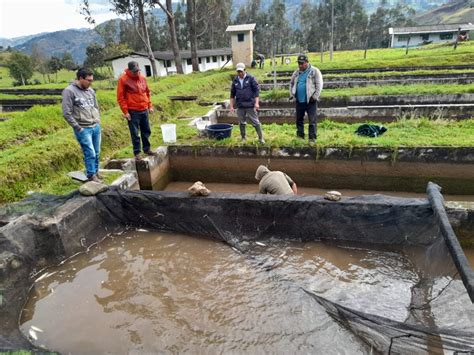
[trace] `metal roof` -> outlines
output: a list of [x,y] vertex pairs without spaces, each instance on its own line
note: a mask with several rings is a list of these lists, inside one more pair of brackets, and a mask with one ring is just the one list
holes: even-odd
[[255,22],[251,24],[233,25],[228,26],[226,30],[226,32],[237,32],[250,31],[254,31],[256,26]]
[[423,26],[405,27],[401,27],[389,28],[389,34],[407,34],[426,33],[449,32],[456,32],[460,27],[462,31],[470,30],[474,30],[474,25],[471,23],[459,23],[455,24],[447,24],[429,25]]

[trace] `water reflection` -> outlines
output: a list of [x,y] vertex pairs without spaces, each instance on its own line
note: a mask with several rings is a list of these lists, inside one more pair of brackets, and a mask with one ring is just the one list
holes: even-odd
[[[179,352],[206,353],[367,353],[371,351],[360,340],[332,319],[302,288],[309,290],[353,308],[403,321],[406,317],[411,295],[410,288],[419,281],[410,261],[400,253],[392,251],[340,248],[319,243],[271,242],[253,249],[254,258],[236,253],[225,244],[209,240],[180,235],[134,231],[119,237],[113,237],[103,242],[85,254],[74,257],[61,266],[47,271],[36,284],[21,319],[21,329],[35,344],[64,353],[175,353]],[[259,257],[279,259],[278,267],[269,272],[254,266]]]

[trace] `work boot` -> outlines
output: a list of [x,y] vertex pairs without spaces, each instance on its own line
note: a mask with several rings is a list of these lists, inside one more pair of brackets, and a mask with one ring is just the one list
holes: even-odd
[[96,174],[93,175],[89,177],[88,176],[88,181],[93,181],[98,183],[102,183],[102,181],[98,178]]
[[144,157],[139,153],[135,155],[135,159],[136,161],[140,161],[143,160]]
[[239,127],[240,127],[241,141],[243,143],[247,142],[246,141],[246,125],[244,124],[240,124]]
[[265,144],[265,141],[263,137],[263,134],[261,125],[259,125],[255,127],[259,140],[259,141],[261,144]]
[[155,152],[150,150],[150,151],[145,152],[146,155],[156,157],[154,156],[158,156],[158,153]]

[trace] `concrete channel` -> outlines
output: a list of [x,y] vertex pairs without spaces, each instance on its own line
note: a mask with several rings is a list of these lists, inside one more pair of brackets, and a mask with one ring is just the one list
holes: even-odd
[[[345,80],[336,79],[338,80],[329,79],[324,81],[324,89],[336,89],[357,87],[376,86],[403,85],[430,84],[440,85],[441,84],[472,84],[474,81],[474,76],[469,77],[434,77],[412,78],[402,78],[394,79],[387,77],[385,79],[371,78],[352,80],[348,78]],[[280,80],[276,85],[267,81],[259,85],[262,91],[266,91],[274,89],[279,90],[284,89],[288,89],[290,81]]]
[[25,111],[36,105],[54,105],[59,103],[61,99],[0,99],[0,112]]
[[[334,82],[351,82],[356,81],[379,80],[393,80],[416,79],[451,79],[455,78],[464,79],[474,78],[474,72],[469,72],[467,73],[437,74],[408,74],[386,75],[381,74],[377,76],[336,76],[329,74],[324,76],[325,81]],[[292,77],[278,77],[276,81],[279,84],[288,84],[291,78]],[[273,84],[273,78],[268,79],[263,79],[260,83],[267,84]]]
[[[199,181],[223,183],[255,184],[254,174],[257,166],[261,164],[268,165],[270,169],[284,171],[297,181],[299,186],[312,187],[327,189],[345,189],[410,192],[424,192],[429,180],[442,186],[444,194],[459,195],[462,202],[462,195],[474,195],[474,148],[445,148],[435,147],[390,149],[377,147],[352,149],[335,147],[317,148],[310,147],[297,149],[289,148],[250,147],[250,146],[229,148],[217,147],[182,146],[159,147],[158,157],[145,159],[136,165],[140,188],[144,190],[163,190],[171,181]],[[468,245],[474,246],[474,202],[454,203],[449,208],[452,223],[459,237]],[[111,168],[119,168],[123,162],[112,162]]]
[[[394,67],[367,68],[336,69],[322,69],[321,71],[323,75],[328,74],[338,74],[361,73],[367,73],[390,72],[401,72],[414,71],[427,70],[431,71],[442,70],[474,70],[474,65],[459,65],[437,66],[416,66]],[[290,70],[284,70],[276,72],[276,76],[291,77],[291,76],[296,68],[295,64],[294,69]],[[273,72],[269,72],[266,76],[273,76]],[[315,66],[318,67],[318,63],[314,63]]]
[[[413,118],[426,117],[434,119],[443,118],[460,120],[474,118],[474,94],[453,94],[451,95],[395,95],[336,97],[322,98],[318,104],[318,120],[327,119],[339,122],[356,123],[362,123],[368,120],[386,123],[395,121],[401,118]],[[295,111],[295,104],[293,100],[287,99],[280,99],[276,100],[262,100],[259,112],[259,118],[262,123],[270,123],[285,124],[294,123]],[[216,111],[217,121],[223,123],[239,124],[236,114],[230,114],[227,103]]]

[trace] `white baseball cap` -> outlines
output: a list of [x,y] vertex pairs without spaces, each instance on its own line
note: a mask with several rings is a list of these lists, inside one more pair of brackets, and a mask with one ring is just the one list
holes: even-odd
[[244,71],[245,69],[245,64],[243,63],[238,63],[236,66],[236,71]]

